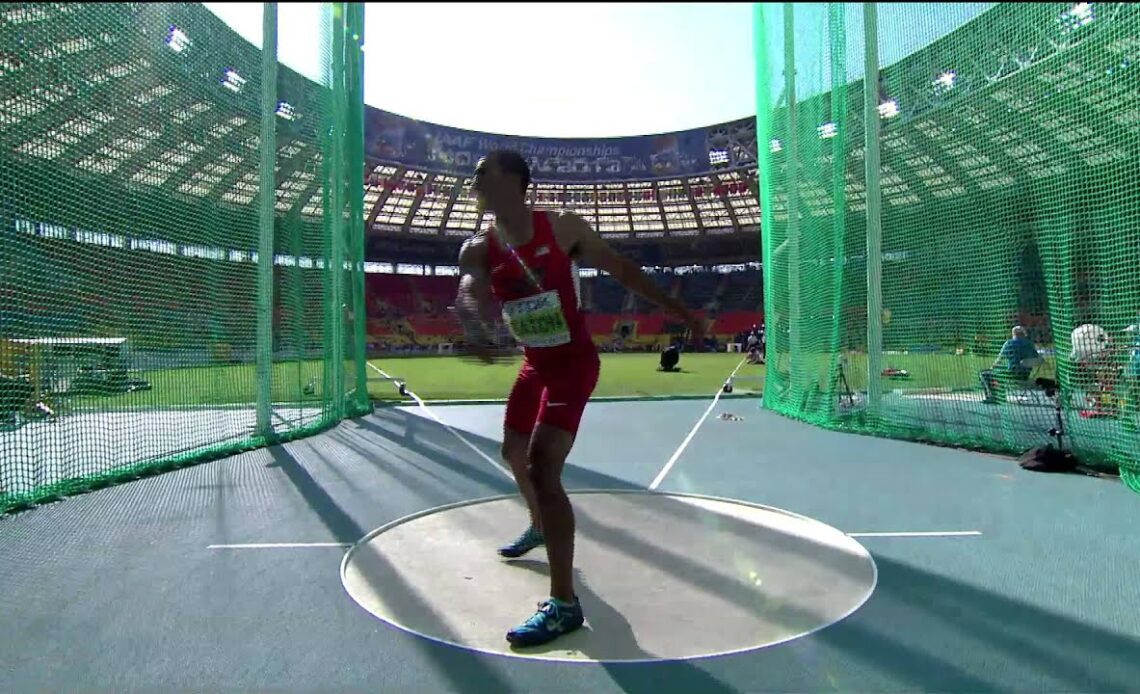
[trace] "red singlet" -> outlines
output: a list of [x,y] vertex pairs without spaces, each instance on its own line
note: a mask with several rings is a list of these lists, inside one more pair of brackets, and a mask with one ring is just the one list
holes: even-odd
[[530,434],[538,421],[575,434],[586,404],[597,382],[600,366],[598,354],[579,306],[576,270],[570,258],[558,245],[548,213],[532,212],[534,234],[529,242],[512,250],[494,231],[487,235],[487,257],[492,293],[503,305],[504,317],[516,338],[524,347],[524,362],[508,400],[505,426],[523,434]]

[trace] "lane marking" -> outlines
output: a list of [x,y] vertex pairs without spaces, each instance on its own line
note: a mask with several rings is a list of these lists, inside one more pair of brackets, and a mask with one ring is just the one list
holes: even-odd
[[289,549],[312,548],[346,548],[351,547],[353,543],[313,542],[307,543],[295,542],[293,543],[256,543],[234,544],[221,544],[209,545],[206,549]]
[[[404,392],[414,400],[424,412],[477,454],[514,483],[514,475],[500,463],[485,453],[447,423],[432,410],[428,406],[419,396],[409,389],[405,383]],[[370,362],[365,363],[384,378],[390,379],[393,378]]]
[[[709,406],[649,486],[649,491],[655,491],[679,459],[699,429],[717,404],[723,392],[723,383],[715,393]],[[746,362],[748,357],[744,357],[730,375],[729,379],[733,379],[739,370]]]
[[979,531],[931,531],[929,532],[866,532],[846,533],[850,537],[902,537],[907,538],[930,537],[955,537],[978,536],[983,534]]

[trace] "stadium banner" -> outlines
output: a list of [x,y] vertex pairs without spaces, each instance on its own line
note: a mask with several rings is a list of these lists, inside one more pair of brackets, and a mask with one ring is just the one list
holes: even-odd
[[368,107],[365,130],[367,156],[374,161],[469,177],[478,159],[495,148],[513,149],[528,159],[535,180],[590,183],[693,175],[711,171],[710,150],[720,148],[711,146],[712,131],[747,123],[750,119],[708,127],[654,135],[589,139],[560,139],[489,134],[428,123]]

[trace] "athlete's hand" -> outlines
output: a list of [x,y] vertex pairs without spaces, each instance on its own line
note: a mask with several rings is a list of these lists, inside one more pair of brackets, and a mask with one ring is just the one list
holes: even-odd
[[477,360],[485,364],[490,365],[496,363],[497,355],[491,346],[487,345],[468,345],[463,351],[463,357],[469,360]]
[[469,300],[464,303],[465,312],[457,309],[460,307],[449,307],[463,328],[464,338],[458,350],[459,356],[466,360],[477,360],[485,364],[494,364],[498,358],[498,348],[492,337],[492,331],[480,317],[477,304]]
[[487,365],[491,365],[503,362],[509,360],[511,355],[508,352],[497,345],[485,342],[481,343],[467,342],[460,351],[461,358],[470,361],[477,361]]

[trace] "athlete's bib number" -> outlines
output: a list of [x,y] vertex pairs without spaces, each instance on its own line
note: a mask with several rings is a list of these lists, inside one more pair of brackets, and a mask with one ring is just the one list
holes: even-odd
[[517,341],[527,347],[550,347],[563,345],[570,342],[570,332],[564,316],[560,299],[556,290],[550,290],[534,296],[507,302],[503,306],[503,316],[508,328]]

